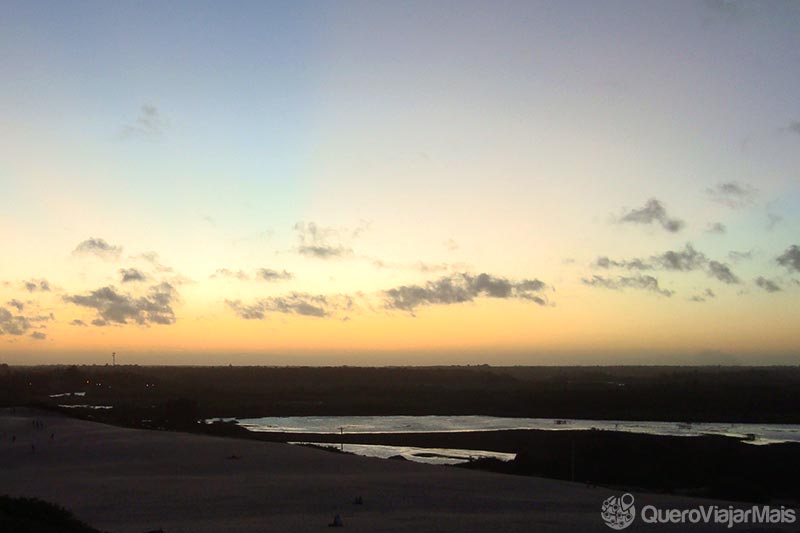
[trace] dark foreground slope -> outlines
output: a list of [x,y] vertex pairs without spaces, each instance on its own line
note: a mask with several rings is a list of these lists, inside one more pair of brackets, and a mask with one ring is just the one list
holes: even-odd
[[[336,513],[341,515],[347,531],[463,531],[608,531],[600,516],[601,502],[619,491],[567,482],[352,456],[281,444],[172,432],[148,431],[116,427],[18,408],[15,414],[0,412],[0,433],[17,435],[17,441],[0,440],[0,488],[11,495],[41,498],[64,506],[98,529],[124,533],[137,533],[162,528],[169,533],[296,531],[325,531]],[[728,503],[635,492],[636,506],[655,505],[664,508],[684,509],[702,504],[727,507]],[[664,527],[646,526],[653,531],[680,531],[684,528],[673,525]],[[692,528],[697,531],[719,531],[720,527],[700,525]],[[42,423],[42,429],[32,426],[33,419]],[[363,505],[352,504],[361,495]],[[36,453],[31,452],[30,443],[36,443]],[[792,531],[796,525],[787,525],[783,530]]]

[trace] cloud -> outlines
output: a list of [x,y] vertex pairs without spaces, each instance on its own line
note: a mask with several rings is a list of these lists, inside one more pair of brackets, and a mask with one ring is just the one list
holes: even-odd
[[48,281],[43,279],[37,280],[30,280],[23,283],[25,289],[29,292],[51,292],[51,287]]
[[120,269],[119,271],[121,275],[121,283],[135,282],[139,282],[144,281],[147,279],[145,274],[135,268],[130,268],[126,269]]
[[133,259],[140,259],[145,261],[151,264],[156,271],[161,272],[172,272],[173,269],[160,263],[159,259],[159,255],[153,251],[148,251],[150,252],[145,252],[133,257]]
[[783,217],[779,215],[772,213],[767,214],[768,219],[767,228],[768,231],[772,231],[779,223],[783,221]]
[[82,327],[86,327],[87,325],[85,322],[79,319],[75,319],[70,322],[70,325],[75,326]]
[[612,260],[605,256],[600,256],[595,261],[594,265],[600,268],[607,269],[614,267],[617,268],[625,268],[631,270],[650,270],[655,269],[653,265],[648,263],[641,259],[637,258],[630,260]]
[[759,287],[770,293],[778,292],[782,290],[779,285],[775,282],[769,279],[760,276],[754,280],[755,284]]
[[672,233],[677,232],[684,226],[684,222],[676,218],[671,218],[667,213],[665,208],[661,202],[654,198],[650,198],[647,202],[644,207],[628,212],[619,221],[623,223],[629,223],[650,225],[657,221],[665,230]]
[[275,270],[263,268],[259,268],[256,272],[256,279],[258,279],[270,282],[278,281],[291,280],[294,276],[293,274],[285,270],[279,272]]
[[708,299],[716,297],[715,293],[709,288],[706,288],[702,294],[698,295],[694,295],[688,299],[689,301],[696,302],[704,302]]
[[796,245],[790,245],[784,253],[776,257],[776,262],[780,265],[788,269],[789,271],[800,272],[800,248]]
[[46,338],[46,334],[42,332],[37,331],[30,333],[30,337],[35,340],[45,340]]
[[294,292],[283,296],[259,299],[250,304],[244,304],[239,300],[226,300],[226,304],[241,318],[253,320],[264,319],[267,313],[293,314],[303,316],[320,318],[329,317],[339,311],[353,309],[353,301],[351,297],[344,295],[335,295],[331,296],[321,295],[314,295],[306,293]]
[[261,268],[257,269],[252,277],[242,270],[235,271],[225,268],[219,268],[210,277],[211,279],[220,278],[226,278],[235,279],[243,281],[248,281],[252,279],[261,281],[274,282],[290,280],[294,278],[293,274],[285,270],[279,271],[266,268]]
[[31,326],[29,319],[20,315],[14,315],[9,311],[7,309],[0,307],[0,335],[6,334],[18,336],[27,333]]
[[146,104],[140,108],[140,113],[135,121],[131,124],[124,125],[120,134],[121,139],[141,138],[142,139],[155,139],[161,136],[164,128],[165,124],[158,109],[154,105]]
[[132,322],[140,325],[161,324],[173,324],[176,320],[173,310],[171,306],[177,299],[177,292],[173,286],[166,281],[150,287],[146,295],[138,297],[118,292],[112,285],[100,288],[83,295],[64,296],[64,301],[97,310],[97,318],[91,322],[95,325],[105,325],[109,323],[126,324]]
[[758,193],[758,189],[748,184],[743,185],[736,182],[725,182],[706,189],[706,193],[711,200],[731,208],[736,209],[742,208],[753,204]]
[[385,303],[386,308],[408,311],[412,311],[419,306],[430,305],[445,305],[469,302],[479,297],[499,298],[506,299],[511,298],[531,301],[540,305],[547,305],[546,296],[540,293],[548,286],[539,279],[514,281],[484,273],[474,276],[470,274],[463,273],[428,282],[424,285],[409,285],[397,287],[384,291]]
[[788,127],[789,131],[799,134],[800,134],[800,121],[792,121],[789,125]]
[[79,243],[73,251],[73,255],[95,255],[107,260],[114,259],[114,260],[118,259],[122,251],[122,247],[110,244],[102,238],[90,238],[80,243]]
[[721,223],[717,222],[715,223],[709,224],[706,230],[707,233],[716,234],[726,234],[726,226]]
[[[318,226],[313,222],[307,223],[301,221],[295,224],[294,229],[298,234],[298,239],[299,245],[297,249],[299,254],[320,259],[334,259],[346,256],[352,255],[353,251],[350,247],[345,246],[341,241],[341,232],[332,228],[325,228]],[[355,232],[353,236],[358,236]]]
[[446,240],[443,244],[446,250],[449,251],[457,251],[459,248],[459,244],[453,239],[451,238]]
[[17,309],[18,312],[22,312],[24,308],[24,303],[16,299],[9,300],[6,304]]
[[246,281],[244,280],[249,280],[249,276],[242,270],[235,271],[225,268],[220,268],[215,271],[215,273],[210,276],[211,279],[220,278],[231,278]]
[[599,256],[595,262],[595,266],[606,269],[614,267],[640,271],[651,270],[690,271],[701,268],[707,262],[707,258],[703,253],[698,251],[688,242],[682,250],[673,251],[669,250],[662,253],[654,255],[647,259],[637,258],[622,260],[612,260],[605,256]]
[[752,250],[746,251],[730,251],[728,256],[732,261],[736,262],[744,260],[748,260],[752,258]]
[[629,288],[654,292],[666,297],[671,297],[675,292],[660,287],[658,281],[655,277],[648,275],[641,275],[629,277],[623,276],[618,276],[614,278],[595,275],[591,278],[583,278],[582,282],[586,285],[594,287],[599,287],[614,290],[622,290]]
[[732,272],[727,264],[721,263],[713,260],[708,263],[708,274],[713,277],[727,284],[736,284],[740,283],[739,278]]
[[683,250],[673,251],[667,251],[660,255],[653,256],[652,260],[666,270],[677,271],[691,271],[702,267],[707,261],[706,256],[701,252],[695,250],[691,244],[687,243]]

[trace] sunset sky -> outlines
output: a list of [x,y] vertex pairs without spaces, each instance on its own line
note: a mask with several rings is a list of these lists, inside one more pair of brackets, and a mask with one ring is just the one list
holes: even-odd
[[663,1],[565,2],[0,2],[0,363],[108,363],[113,350],[121,362],[151,364],[435,364],[800,363],[800,2]]

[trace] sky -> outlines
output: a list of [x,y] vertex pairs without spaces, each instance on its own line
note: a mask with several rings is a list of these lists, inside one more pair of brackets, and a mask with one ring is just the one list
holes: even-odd
[[787,1],[265,2],[55,2],[0,0],[0,362],[13,364],[108,363],[114,351],[118,362],[147,364],[386,365],[463,364],[799,364],[800,345],[800,3]]

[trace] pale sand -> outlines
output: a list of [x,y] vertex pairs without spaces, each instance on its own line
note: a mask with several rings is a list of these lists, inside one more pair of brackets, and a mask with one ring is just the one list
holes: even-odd
[[[18,408],[14,417],[9,410],[0,410],[0,494],[37,497],[63,505],[96,528],[122,533],[162,528],[168,533],[198,532],[332,531],[327,526],[338,512],[346,525],[340,531],[460,531],[611,531],[600,520],[601,501],[617,491],[554,480],[504,475],[435,466],[338,454],[288,445],[169,432],[145,431],[109,426]],[[637,508],[650,503],[662,506],[688,507],[712,501],[635,493]],[[644,524],[637,520],[627,531],[662,531],[667,529]],[[45,429],[33,429],[31,419],[43,420]],[[356,496],[363,496],[364,505],[352,505]],[[11,445],[11,434],[17,435],[17,443]],[[692,531],[709,529],[693,526]]]

